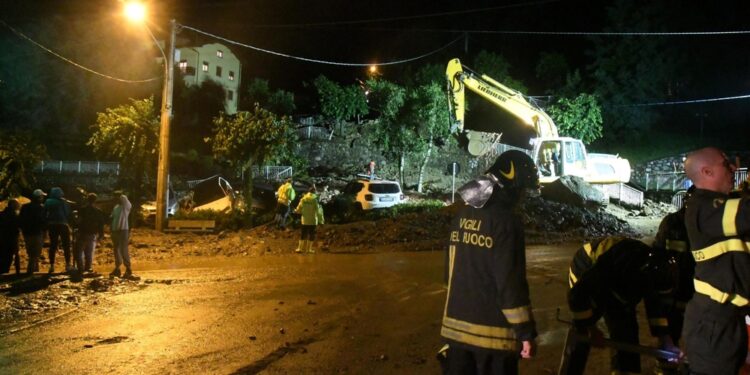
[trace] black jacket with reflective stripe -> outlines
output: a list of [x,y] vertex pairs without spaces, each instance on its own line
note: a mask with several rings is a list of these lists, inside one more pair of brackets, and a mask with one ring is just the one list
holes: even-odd
[[452,345],[491,350],[518,350],[518,340],[530,340],[537,335],[532,314],[526,272],[525,245],[523,225],[520,217],[512,212],[511,204],[493,198],[482,208],[476,208],[466,205],[459,211],[452,223],[446,265],[448,292],[441,333]]
[[[748,250],[748,241],[750,237],[750,200],[743,198],[731,199],[725,194],[697,188],[687,204],[685,221],[696,264],[695,271],[695,279],[706,283],[723,292],[736,295],[746,299],[750,298],[750,254]],[[693,298],[689,304],[698,303],[716,313],[741,314],[749,313],[747,308],[738,308],[729,302],[721,303],[712,300],[704,295],[700,298]],[[702,293],[696,292],[696,296]]]
[[606,312],[626,309],[634,311],[636,305],[644,300],[651,333],[656,336],[668,333],[668,323],[666,319],[666,304],[663,298],[670,298],[671,285],[662,285],[645,269],[649,259],[650,248],[641,241],[616,237],[608,237],[585,245],[576,252],[570,265],[568,303],[573,314],[576,326],[582,327],[594,324]]
[[684,310],[685,304],[692,298],[694,291],[693,282],[695,262],[691,253],[690,244],[685,223],[685,209],[684,207],[676,212],[666,215],[661,222],[654,240],[653,247],[654,251],[665,251],[676,263],[675,267],[669,270],[675,272],[672,276],[675,287],[673,294],[677,306],[680,310]]

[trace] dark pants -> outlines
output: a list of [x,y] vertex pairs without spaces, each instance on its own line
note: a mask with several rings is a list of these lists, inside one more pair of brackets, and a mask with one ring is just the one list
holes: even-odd
[[66,224],[49,224],[48,229],[50,240],[50,245],[48,253],[49,257],[50,266],[53,266],[55,262],[55,258],[58,247],[61,241],[63,250],[66,266],[71,266],[71,235],[69,226]]
[[497,351],[493,352],[485,351],[472,351],[465,349],[451,346],[447,354],[447,372],[444,368],[444,374],[449,375],[517,375],[519,357],[518,353],[507,351]]
[[[639,329],[635,309],[622,309],[624,310],[609,311],[604,314],[605,322],[609,332],[610,338],[615,341],[632,344],[639,344]],[[616,351],[611,360],[611,369],[632,373],[640,373],[641,369],[640,362],[640,357],[638,354],[621,351]],[[572,352],[569,361],[568,374],[573,375],[580,374],[584,374],[590,348],[588,343],[578,342]]]
[[730,305],[722,306],[697,293],[688,305],[685,316],[684,335],[686,350],[690,363],[691,374],[722,375],[736,375],[743,364],[747,355],[748,337],[744,317],[740,310]]
[[2,243],[0,245],[0,274],[10,272],[10,268],[12,264],[15,264],[15,269],[17,274],[20,273],[20,264],[19,251],[18,236],[16,233],[15,239],[11,238],[6,238],[2,239]]
[[316,238],[316,225],[302,225],[301,230],[301,240],[307,240],[314,241]]
[[28,257],[27,273],[31,274],[34,272],[38,271],[38,261],[42,251],[44,243],[44,233],[28,234],[24,234],[24,241]]
[[288,216],[289,216],[290,212],[290,205],[285,205],[281,203],[277,203],[276,216],[276,223],[279,229],[280,228],[285,228]]

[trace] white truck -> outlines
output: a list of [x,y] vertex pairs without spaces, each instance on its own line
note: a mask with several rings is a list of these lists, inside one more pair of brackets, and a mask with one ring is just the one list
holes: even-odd
[[[448,64],[446,70],[452,130],[456,133],[463,133],[468,141],[467,149],[472,155],[481,156],[495,149],[499,143],[506,143],[504,135],[512,135],[515,141],[509,143],[526,149],[537,165],[540,172],[540,183],[549,183],[564,175],[575,175],[592,184],[609,184],[626,183],[630,180],[631,169],[629,161],[618,156],[605,154],[589,154],[581,140],[573,138],[559,136],[556,126],[553,121],[542,109],[531,103],[519,92],[508,87],[485,75],[477,74],[464,67],[458,59],[452,59]],[[470,90],[512,117],[508,122],[467,126],[464,121],[466,112],[465,89]]]

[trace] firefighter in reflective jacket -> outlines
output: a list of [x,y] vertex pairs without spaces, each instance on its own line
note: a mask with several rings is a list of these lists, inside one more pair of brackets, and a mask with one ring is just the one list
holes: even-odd
[[[682,207],[677,211],[664,216],[660,224],[652,246],[654,252],[663,252],[670,265],[672,283],[674,287],[668,298],[661,300],[666,304],[665,309],[669,325],[669,334],[674,344],[679,345],[683,328],[685,309],[688,302],[694,294],[693,280],[694,276],[695,262],[690,251],[690,245],[685,224],[685,206],[695,188],[691,186],[684,198]],[[668,362],[660,359],[657,364],[659,374],[676,374],[680,371],[677,364]]]
[[748,301],[750,294],[750,202],[747,198],[730,198],[729,194],[734,186],[734,167],[721,150],[714,148],[704,148],[689,154],[685,162],[686,175],[693,181],[696,189],[687,205],[685,221],[693,255],[696,262],[694,282],[695,294],[686,307],[684,332],[687,355],[692,373],[716,375],[737,374],[745,359],[747,351],[747,333],[744,316],[748,313]]
[[[649,246],[638,240],[615,237],[608,237],[586,244],[576,252],[570,266],[568,302],[574,318],[574,324],[581,334],[588,335],[595,346],[604,337],[596,326],[596,322],[603,316],[612,341],[639,345],[639,332],[636,309],[637,304],[643,299],[645,304],[651,334],[659,338],[661,348],[675,352],[680,352],[673,344],[669,334],[662,296],[668,296],[671,288],[671,282],[664,252],[652,252]],[[612,356],[612,373],[639,373],[641,368],[639,354],[619,351]],[[578,342],[572,352],[569,361],[568,374],[583,374],[590,348],[586,342]]]
[[452,221],[446,264],[446,276],[448,288],[441,333],[447,343],[438,355],[446,374],[518,374],[518,357],[530,358],[534,355],[536,330],[532,312],[526,275],[524,231],[521,217],[513,211],[528,189],[538,190],[538,175],[533,161],[521,151],[509,151],[500,155],[486,174],[471,181],[460,188],[459,192],[465,203]]
[[683,205],[678,211],[668,214],[662,219],[653,243],[653,251],[665,251],[665,256],[674,266],[668,268],[673,271],[672,278],[674,287],[669,304],[667,313],[670,326],[670,335],[676,345],[681,338],[685,309],[688,301],[692,298],[694,291],[693,283],[695,262],[690,251],[690,245],[685,224],[685,205],[689,200],[695,188],[691,187],[683,200]]

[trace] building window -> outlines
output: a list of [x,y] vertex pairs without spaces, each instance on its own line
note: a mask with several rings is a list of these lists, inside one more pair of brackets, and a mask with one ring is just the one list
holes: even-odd
[[221,77],[222,75],[222,67],[218,66],[216,66],[216,70],[215,73],[217,77]]
[[217,57],[222,58],[223,58],[223,51],[219,50],[218,49],[216,53]]
[[227,99],[228,101],[232,101],[233,99],[234,94],[232,90],[227,90]]
[[186,72],[188,65],[186,60],[181,60],[178,64],[179,69],[184,73]]
[[228,79],[231,81],[234,81],[235,77],[235,76],[233,71],[229,71],[228,75]]
[[202,71],[204,72],[208,72],[209,68],[209,63],[204,61],[202,65]]

